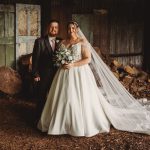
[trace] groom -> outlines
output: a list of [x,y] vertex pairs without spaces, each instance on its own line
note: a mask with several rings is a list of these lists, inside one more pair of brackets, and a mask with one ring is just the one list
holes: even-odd
[[53,78],[57,70],[58,69],[54,66],[53,57],[54,52],[56,49],[58,44],[61,40],[61,39],[57,37],[59,30],[59,22],[56,20],[51,20],[49,23],[47,30],[47,34],[45,37],[36,39],[34,45],[32,57],[32,73],[35,84],[38,84],[38,98],[36,114],[36,120],[39,119],[40,116],[42,112],[42,110],[46,101],[46,97],[47,95],[53,80]]

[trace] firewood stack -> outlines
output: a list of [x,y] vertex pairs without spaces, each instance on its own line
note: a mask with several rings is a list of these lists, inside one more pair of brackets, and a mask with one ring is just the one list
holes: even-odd
[[150,75],[149,75],[145,72],[139,68],[136,67],[132,65],[127,65],[125,66],[116,60],[110,57],[109,54],[106,54],[101,51],[98,47],[94,47],[94,48],[98,54],[103,60],[107,65],[116,77],[125,87],[135,98],[146,98],[150,100]]
[[123,66],[122,64],[115,60],[114,59],[111,63],[110,68],[114,74],[118,79],[132,95],[137,98],[146,98],[150,99],[150,76],[145,72],[140,69],[139,69],[134,66],[130,65]]

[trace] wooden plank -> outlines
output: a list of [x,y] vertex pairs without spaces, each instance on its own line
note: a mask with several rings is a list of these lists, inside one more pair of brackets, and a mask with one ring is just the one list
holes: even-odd
[[141,55],[142,57],[142,53],[141,52],[139,53],[129,53],[115,54],[109,54],[109,56],[114,57],[122,57],[133,56],[137,56]]
[[5,36],[9,37],[13,37],[14,39],[14,21],[15,17],[14,19],[14,13],[10,12],[9,13],[5,13],[5,20],[7,23],[5,26],[6,30],[4,31],[6,31]]
[[5,20],[4,16],[4,12],[0,12],[0,37],[4,37],[4,33],[5,34],[4,32],[5,22],[4,20]]
[[0,4],[0,12],[10,12],[14,13],[15,11],[14,6],[12,5],[7,4],[7,5]]
[[28,33],[28,29],[27,31],[28,26],[27,22],[28,18],[27,12],[28,13],[27,9],[24,7],[25,8],[21,8],[16,11],[18,11],[17,15],[18,14],[17,18],[18,16],[18,23],[17,21],[18,27],[17,25],[18,35],[21,36],[26,36]]
[[94,46],[99,47],[102,52],[104,53],[108,53],[109,51],[109,33],[108,18],[108,10],[104,9],[94,9],[94,13],[93,15],[94,19],[94,23],[93,25],[94,31],[93,31],[94,33],[93,38],[94,42]]
[[39,34],[38,35],[39,23],[38,10],[34,9],[32,9],[29,15],[30,17],[30,26],[29,35],[34,36],[38,36]]
[[5,52],[5,45],[1,45],[0,43],[0,66],[6,65],[5,64],[5,57],[6,59]]
[[14,57],[14,6],[12,5],[0,5],[0,65],[9,66],[13,66],[11,65],[15,58]]
[[5,37],[1,38],[0,36],[0,44],[14,44],[14,37]]
[[27,43],[19,43],[18,46],[18,54],[19,54],[18,58],[22,55],[28,54],[27,53]]
[[15,56],[14,51],[14,44],[10,44],[12,45],[7,45],[6,48],[6,65],[9,66],[13,67],[15,62],[14,59]]
[[93,28],[92,21],[93,23],[92,16],[91,14],[73,14],[72,17],[72,19],[76,21],[79,25],[79,26],[84,34],[85,36],[92,45],[93,43]]
[[141,55],[137,55],[139,56],[128,56],[124,57],[126,56],[122,57],[111,57],[113,58],[119,62],[124,65],[134,65],[138,67],[142,67],[142,64],[141,63],[143,59],[143,56]]

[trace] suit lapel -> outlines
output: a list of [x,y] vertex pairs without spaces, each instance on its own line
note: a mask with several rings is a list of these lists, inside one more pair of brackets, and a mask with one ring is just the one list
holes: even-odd
[[[55,50],[53,51],[49,41],[49,39],[47,35],[45,38],[45,43],[48,50],[50,54],[54,52],[57,48],[58,46],[59,41],[60,43],[60,39],[57,37],[56,36],[55,46]],[[58,41],[58,42],[57,43],[57,41]]]
[[52,52],[52,48],[49,42],[49,39],[47,35],[45,38],[45,43],[47,48],[50,54]]
[[55,50],[57,50],[59,45],[61,41],[61,39],[57,37],[56,36],[55,46]]

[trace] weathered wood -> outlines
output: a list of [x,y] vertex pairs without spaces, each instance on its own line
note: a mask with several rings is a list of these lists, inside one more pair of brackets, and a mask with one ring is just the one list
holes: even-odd
[[104,9],[94,9],[93,14],[94,19],[93,22],[94,20],[93,25],[93,41],[94,45],[99,47],[103,52],[104,53],[108,54],[109,52],[109,37],[108,39],[110,31],[109,30],[109,22],[108,24],[109,19],[108,14],[108,10]]
[[15,54],[14,45],[15,41],[14,40],[14,6],[12,5],[4,5],[0,4],[0,66],[11,66],[11,68],[14,64],[15,59],[14,54]]
[[72,19],[76,21],[79,25],[79,26],[82,30],[82,31],[90,43],[93,45],[93,24],[92,23],[93,19],[92,16],[93,18],[92,14],[73,14],[72,17]]
[[[90,31],[94,36],[94,41],[89,42],[96,44],[93,46],[98,46],[102,51],[108,53],[114,57],[116,56],[121,63],[126,64],[133,64],[141,66],[143,58],[142,57],[143,51],[147,51],[148,53],[144,53],[146,60],[147,60],[144,65],[148,68],[148,57],[146,57],[146,54],[149,54],[148,50],[143,48],[144,16],[144,1],[140,0],[127,0],[123,1],[117,0],[103,0],[99,1],[95,0],[75,0],[71,1],[67,0],[53,0],[49,1],[43,0],[44,1],[30,0],[20,0],[16,1],[14,0],[8,2],[14,4],[17,3],[32,3],[41,5],[42,13],[41,23],[42,25],[42,32],[44,33],[46,26],[50,19],[58,19],[60,22],[60,36],[65,38],[66,34],[66,25],[67,21],[71,19],[73,14],[88,15],[86,14],[92,15],[93,21],[89,21],[97,28],[94,28],[94,32]],[[22,42],[23,45],[18,45],[16,47],[20,46],[21,54],[30,53],[32,48],[32,44],[28,44],[26,47]],[[33,18],[33,22],[37,19],[36,10],[28,16]],[[33,26],[32,33],[31,31],[32,35],[36,35],[37,29],[33,28],[38,25],[33,23],[31,29]],[[5,5],[8,1],[1,0]],[[28,52],[25,52],[24,49],[28,49]],[[21,41],[17,41],[17,45],[20,42]],[[132,57],[128,56],[132,53]],[[4,34],[1,31],[0,33]]]
[[37,37],[40,37],[41,33],[41,28],[40,24],[41,20],[41,9],[39,5],[20,4],[16,4],[16,59],[18,60],[20,56],[27,54],[28,54],[32,53],[33,49],[34,42]]

